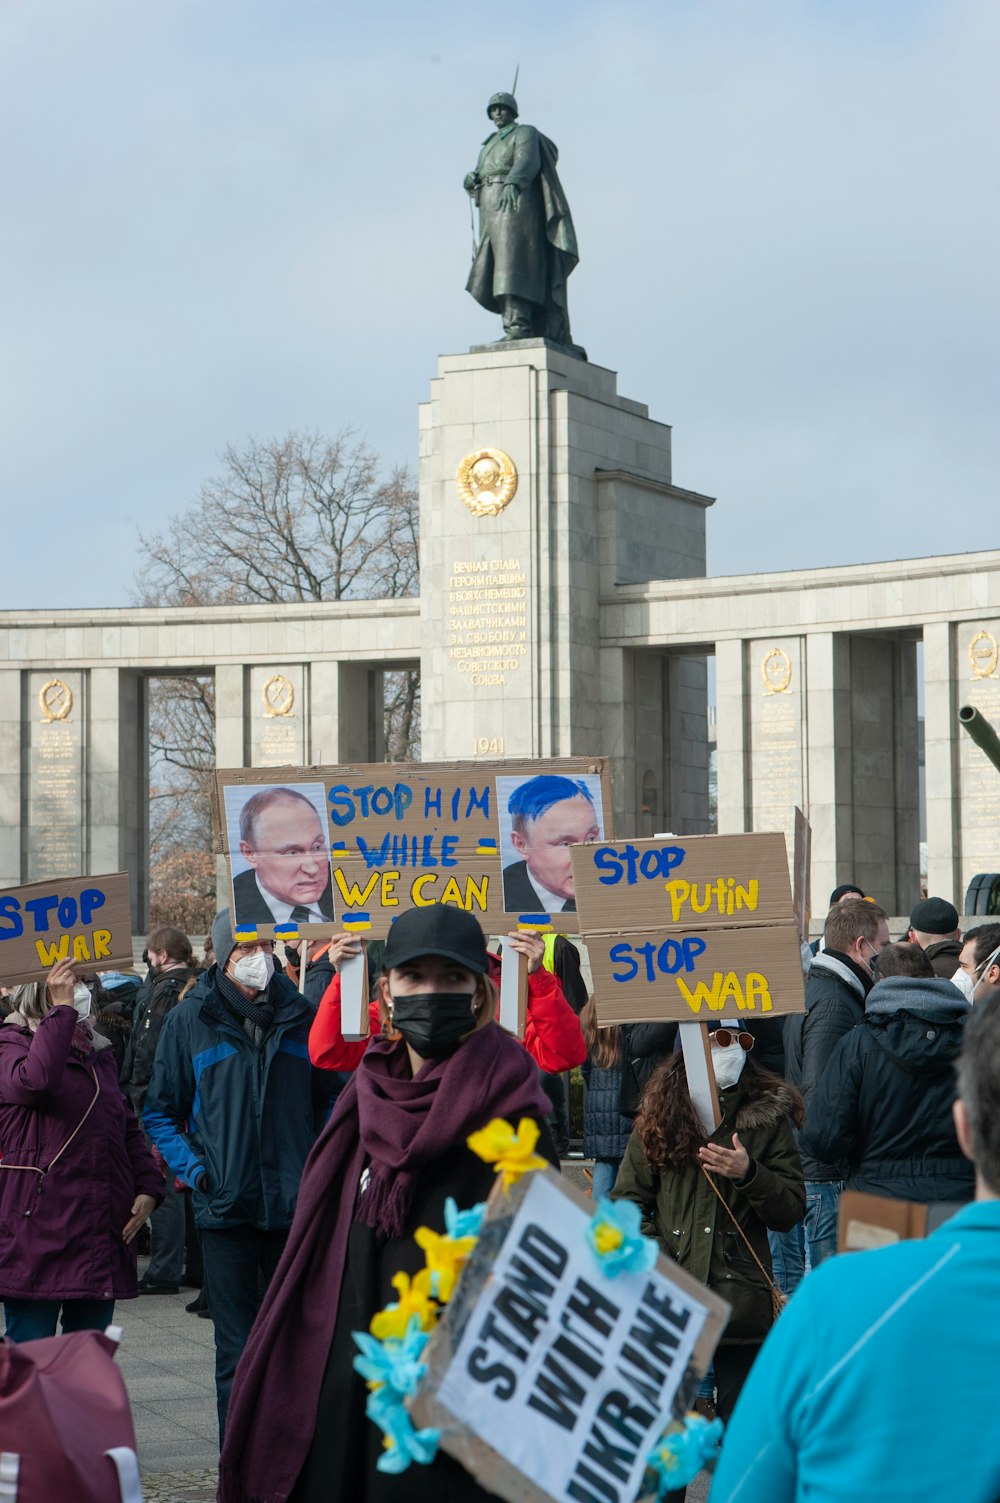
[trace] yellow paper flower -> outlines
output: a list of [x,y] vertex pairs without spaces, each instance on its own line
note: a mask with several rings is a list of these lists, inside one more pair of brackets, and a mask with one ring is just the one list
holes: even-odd
[[424,1251],[433,1294],[436,1299],[445,1303],[450,1300],[455,1285],[464,1265],[477,1241],[475,1237],[454,1238],[450,1236],[437,1234],[428,1227],[424,1226],[417,1229],[414,1235],[417,1245]]
[[436,1320],[438,1312],[431,1296],[430,1271],[426,1268],[419,1271],[412,1280],[402,1271],[394,1276],[392,1283],[399,1296],[399,1302],[387,1306],[372,1318],[369,1329],[372,1335],[380,1341],[392,1338],[402,1340],[406,1335],[410,1319],[415,1315],[419,1318],[421,1330],[431,1330]]
[[593,1238],[596,1251],[601,1257],[618,1249],[624,1240],[624,1234],[619,1228],[607,1222],[600,1222],[595,1225]]
[[530,1118],[521,1118],[516,1132],[506,1120],[497,1118],[467,1138],[469,1148],[486,1162],[494,1164],[495,1172],[502,1174],[502,1182],[505,1192],[526,1172],[547,1168],[547,1161],[534,1153],[540,1132],[538,1124]]

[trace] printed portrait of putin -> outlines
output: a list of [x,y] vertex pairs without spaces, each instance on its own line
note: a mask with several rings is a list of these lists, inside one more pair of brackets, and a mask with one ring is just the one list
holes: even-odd
[[518,785],[511,794],[507,806],[511,821],[511,845],[523,859],[503,867],[504,909],[509,913],[533,913],[576,912],[572,865],[569,849],[573,844],[598,840],[602,834],[593,796],[585,780],[543,773]]
[[250,926],[275,923],[331,923],[334,915],[328,842],[315,803],[293,787],[269,786],[253,794],[243,805],[239,817],[239,852],[250,868],[233,878],[235,924]]

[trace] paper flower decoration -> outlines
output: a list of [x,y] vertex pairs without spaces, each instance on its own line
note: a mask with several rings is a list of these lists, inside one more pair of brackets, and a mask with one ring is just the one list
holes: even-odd
[[449,1301],[460,1273],[477,1240],[476,1236],[467,1236],[459,1238],[437,1234],[425,1225],[415,1230],[414,1239],[425,1255],[427,1269],[430,1275],[430,1289],[435,1299],[445,1303]]
[[527,1172],[547,1168],[547,1161],[534,1153],[540,1132],[538,1124],[530,1118],[521,1118],[516,1132],[506,1120],[499,1117],[468,1137],[467,1144],[485,1162],[494,1164],[495,1172],[502,1175],[502,1184],[505,1191]]
[[479,1238],[486,1209],[486,1202],[481,1202],[467,1211],[459,1211],[456,1200],[449,1196],[445,1201],[444,1212],[445,1224],[448,1235],[453,1238]]
[[431,1294],[430,1273],[426,1268],[419,1271],[412,1280],[405,1272],[397,1273],[391,1281],[399,1296],[398,1303],[388,1305],[371,1319],[369,1330],[376,1340],[383,1341],[389,1339],[404,1340],[412,1317],[418,1318],[420,1329],[428,1330],[433,1326],[437,1313]]
[[434,1460],[439,1446],[440,1431],[432,1428],[416,1431],[407,1412],[392,1391],[384,1387],[370,1393],[366,1409],[367,1415],[383,1430],[385,1451],[376,1464],[379,1471],[395,1474],[405,1471],[411,1463],[428,1464]]
[[588,1226],[587,1239],[606,1276],[615,1277],[624,1272],[646,1272],[654,1265],[657,1255],[657,1246],[654,1240],[641,1235],[642,1214],[639,1206],[628,1200],[613,1201],[602,1195],[597,1209]]
[[657,1496],[662,1498],[672,1490],[685,1488],[705,1466],[713,1464],[718,1460],[723,1432],[723,1423],[719,1418],[709,1421],[700,1415],[692,1413],[686,1416],[681,1430],[665,1434],[647,1458],[647,1465],[657,1479]]
[[353,1361],[354,1369],[372,1385],[384,1386],[400,1397],[413,1392],[426,1371],[426,1364],[419,1360],[429,1337],[420,1328],[419,1318],[415,1315],[410,1318],[405,1335],[402,1339],[391,1338],[381,1341],[365,1333],[357,1332],[351,1333],[360,1353]]

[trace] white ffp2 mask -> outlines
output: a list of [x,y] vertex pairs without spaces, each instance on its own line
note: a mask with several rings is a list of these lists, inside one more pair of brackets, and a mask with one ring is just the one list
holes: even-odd
[[73,1004],[79,1018],[84,1019],[91,1015],[92,1007],[92,995],[90,990],[84,983],[79,983],[74,987]]
[[267,987],[274,972],[274,960],[271,954],[259,951],[257,953],[242,956],[233,966],[233,976],[240,984],[261,992]]
[[724,1048],[712,1047],[711,1056],[717,1087],[722,1090],[728,1089],[737,1083],[743,1070],[746,1058],[746,1050],[734,1043]]

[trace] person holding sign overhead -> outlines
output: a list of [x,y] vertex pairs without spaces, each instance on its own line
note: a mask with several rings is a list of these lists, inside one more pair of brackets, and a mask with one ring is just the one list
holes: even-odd
[[550,1107],[531,1059],[495,1022],[499,996],[489,977],[485,937],[476,918],[452,905],[437,904],[404,912],[391,927],[384,950],[378,1005],[388,1031],[365,1051],[306,1167],[291,1235],[236,1374],[220,1471],[219,1503],[327,1503],[336,1498],[358,1503],[484,1502],[490,1495],[447,1454],[400,1477],[376,1469],[383,1450],[379,1429],[365,1417],[366,1383],[353,1367],[353,1331],[367,1331],[373,1315],[398,1295],[394,1279],[416,1275],[424,1258],[412,1235],[419,1226],[443,1234],[448,1197],[462,1210],[486,1199],[496,1175],[467,1145],[469,1134],[502,1117],[518,1129],[526,1117],[541,1129],[537,1150],[556,1162],[542,1122]]
[[754,1062],[753,1039],[742,1023],[710,1022],[711,1054],[723,1121],[707,1140],[690,1098],[681,1049],[658,1066],[647,1087],[611,1198],[632,1200],[642,1208],[648,1235],[654,1235],[665,1253],[730,1304],[733,1313],[714,1358],[718,1415],[727,1420],[758,1351],[774,1320],[774,1290],[767,1230],[790,1230],[805,1213],[805,1186],[792,1123],[801,1123],[803,1112],[800,1094]]

